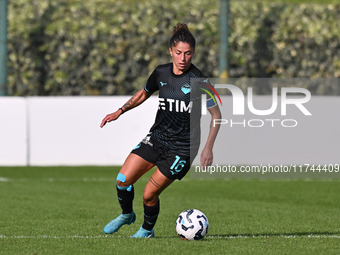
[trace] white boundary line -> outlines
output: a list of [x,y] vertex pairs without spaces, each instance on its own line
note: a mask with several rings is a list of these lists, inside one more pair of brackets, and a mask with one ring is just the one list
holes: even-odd
[[58,178],[53,177],[39,178],[33,178],[31,179],[27,178],[23,178],[13,179],[2,177],[0,175],[0,182],[33,182],[37,181],[42,182],[111,182],[115,181],[115,178],[114,177],[110,178],[100,178],[90,177],[76,178],[78,177],[72,178]]
[[[231,235],[222,236],[224,235],[218,236],[220,235],[214,236],[208,236],[205,238],[210,239],[236,239],[259,238],[269,238],[273,237],[278,238],[276,237],[283,238],[288,238],[286,239],[294,238],[299,239],[297,238],[302,238],[325,239],[340,239],[340,235],[315,235],[311,234],[301,235],[277,235],[273,234],[273,235]],[[77,235],[63,236],[44,235],[32,236],[23,236],[25,235],[18,236],[14,236],[0,235],[0,239],[94,239],[117,238],[127,238],[128,236],[115,235],[113,236],[102,235],[88,236]],[[169,238],[167,237],[162,237],[165,238]]]
[[322,238],[329,239],[340,238],[340,235],[315,235],[311,234],[299,235],[294,235],[274,234],[272,235],[239,235],[219,236],[207,236],[207,238],[211,238],[230,239],[257,238],[269,238],[274,237],[285,238],[289,239],[290,238],[307,238],[324,239]]
[[[109,178],[84,177],[80,178],[76,177],[72,178],[48,177],[40,178],[18,178],[10,179],[12,178],[2,177],[0,175],[0,183],[3,182],[33,182],[37,181],[42,182],[111,182],[115,181],[115,177]],[[327,178],[323,179],[310,179],[306,178],[296,179],[272,179],[268,178],[268,179],[246,178],[243,178],[238,180],[241,180],[248,181],[256,179],[256,180],[263,181],[295,181],[318,182],[339,182],[340,178],[336,179],[331,179]],[[181,180],[181,182],[192,181],[210,181],[219,180],[230,181],[234,179],[222,178],[186,178]],[[147,177],[143,177],[141,178],[145,178]]]

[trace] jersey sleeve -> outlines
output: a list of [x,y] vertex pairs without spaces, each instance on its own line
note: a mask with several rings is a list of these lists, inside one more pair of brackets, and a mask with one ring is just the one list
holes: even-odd
[[217,105],[217,102],[215,96],[212,96],[215,98],[211,98],[211,97],[207,99],[206,104],[206,106],[208,109],[213,107]]
[[157,69],[155,69],[151,75],[149,77],[144,87],[144,90],[148,93],[153,93],[158,90],[159,90],[159,88],[157,82]]

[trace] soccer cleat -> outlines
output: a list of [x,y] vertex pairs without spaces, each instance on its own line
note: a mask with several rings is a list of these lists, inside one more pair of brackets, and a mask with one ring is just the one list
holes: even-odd
[[104,233],[107,234],[112,234],[116,232],[120,229],[120,227],[126,224],[130,225],[130,224],[135,222],[136,219],[136,215],[134,211],[133,211],[129,214],[122,214],[107,224],[104,228]]
[[152,229],[151,231],[147,230],[143,229],[145,228],[140,227],[140,229],[130,238],[152,238],[156,235],[154,235],[154,230]]

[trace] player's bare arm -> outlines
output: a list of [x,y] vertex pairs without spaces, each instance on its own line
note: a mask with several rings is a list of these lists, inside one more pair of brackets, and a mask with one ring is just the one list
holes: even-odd
[[120,115],[131,109],[132,109],[137,106],[144,102],[144,101],[150,97],[151,93],[146,92],[143,88],[142,90],[139,91],[132,97],[120,108],[116,111],[112,113],[105,116],[105,117],[102,121],[100,126],[101,128],[107,123],[115,120],[119,118]]
[[208,166],[212,164],[213,160],[213,148],[216,137],[220,127],[220,125],[214,125],[214,119],[221,119],[221,113],[218,106],[216,105],[217,106],[208,109],[208,110],[211,115],[211,120],[209,132],[207,140],[202,152],[200,162],[201,162],[201,166]]

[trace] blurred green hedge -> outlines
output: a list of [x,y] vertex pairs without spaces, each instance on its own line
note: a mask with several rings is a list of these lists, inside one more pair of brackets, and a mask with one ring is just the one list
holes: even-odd
[[[186,22],[197,40],[196,54],[193,62],[209,77],[218,77],[218,47],[219,37],[218,24],[219,0],[204,0],[166,1],[150,0],[146,1],[102,0],[81,1],[77,0],[60,0],[56,1],[38,0],[18,0],[9,2],[9,95],[25,96],[32,95],[110,95],[131,94],[142,88],[150,74],[157,65],[171,61],[168,50],[168,42],[172,28],[178,22]],[[230,34],[230,77],[274,77],[278,78],[305,77],[340,77],[340,5],[324,5],[310,4],[294,5],[275,3],[258,3],[243,1],[231,1]],[[339,85],[315,88],[318,93],[340,94]]]

